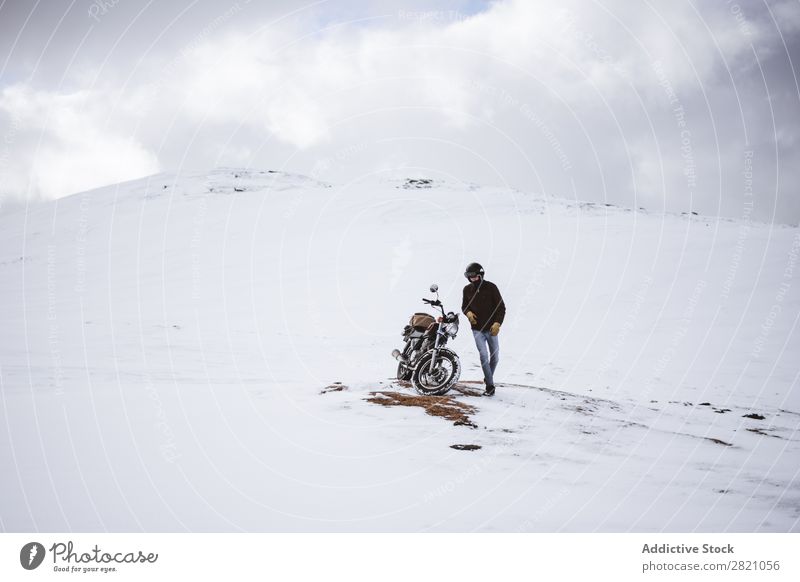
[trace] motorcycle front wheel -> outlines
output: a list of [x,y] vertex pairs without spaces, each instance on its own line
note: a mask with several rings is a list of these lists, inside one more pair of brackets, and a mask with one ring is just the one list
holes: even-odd
[[430,369],[433,355],[432,351],[425,353],[420,359],[413,372],[411,379],[414,388],[420,395],[443,395],[454,385],[460,376],[461,369],[459,357],[452,351],[445,349],[440,349],[436,359],[436,363],[433,370]]

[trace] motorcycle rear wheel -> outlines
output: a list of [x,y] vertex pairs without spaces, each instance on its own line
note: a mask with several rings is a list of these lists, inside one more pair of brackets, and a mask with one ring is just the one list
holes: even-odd
[[433,352],[429,351],[422,356],[416,366],[411,377],[411,381],[414,388],[420,395],[442,395],[449,391],[459,378],[461,370],[460,360],[454,352],[446,349],[439,349],[436,365],[432,373],[430,367]]
[[411,380],[412,374],[412,370],[408,368],[408,366],[403,362],[399,362],[397,370],[397,379],[403,381],[407,381]]

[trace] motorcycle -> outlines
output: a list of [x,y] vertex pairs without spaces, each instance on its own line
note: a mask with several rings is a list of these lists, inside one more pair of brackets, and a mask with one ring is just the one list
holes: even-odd
[[442,395],[449,391],[459,378],[461,371],[460,359],[455,352],[445,347],[448,340],[456,337],[459,325],[458,315],[453,312],[445,312],[438,295],[438,285],[432,284],[430,288],[431,293],[436,293],[436,299],[422,299],[423,302],[441,310],[441,317],[435,318],[427,313],[416,313],[411,316],[409,324],[404,327],[402,334],[405,345],[402,351],[397,349],[393,350],[392,355],[398,361],[397,380],[410,381],[417,392],[422,395]]

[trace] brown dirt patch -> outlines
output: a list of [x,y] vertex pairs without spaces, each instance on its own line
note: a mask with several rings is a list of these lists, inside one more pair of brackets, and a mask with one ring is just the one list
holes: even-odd
[[343,391],[348,389],[348,387],[340,382],[334,382],[334,383],[326,387],[321,390],[320,394],[323,394],[333,392]]
[[[452,389],[466,396],[481,397],[483,396],[483,382],[473,381],[460,381],[453,385]],[[477,384],[482,387],[478,389]]]
[[428,415],[440,417],[453,422],[457,426],[467,426],[477,429],[477,425],[472,422],[469,415],[475,412],[477,408],[459,401],[450,396],[434,396],[412,395],[389,391],[370,392],[370,397],[365,400],[369,402],[386,406],[407,406],[423,408]]

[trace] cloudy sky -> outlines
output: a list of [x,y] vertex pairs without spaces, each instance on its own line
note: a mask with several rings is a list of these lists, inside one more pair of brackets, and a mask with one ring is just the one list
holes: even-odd
[[7,208],[164,171],[184,171],[224,166],[282,169],[340,183],[354,180],[424,176],[513,187],[525,191],[640,207],[792,223],[800,221],[800,2],[794,0],[587,1],[565,0],[314,2],[86,0],[62,1],[0,0],[0,203]]

